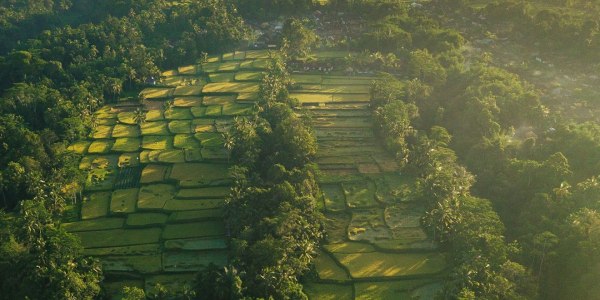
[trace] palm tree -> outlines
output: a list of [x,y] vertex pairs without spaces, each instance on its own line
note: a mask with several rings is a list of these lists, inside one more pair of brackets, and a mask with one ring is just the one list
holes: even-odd
[[146,114],[142,109],[138,107],[134,112],[134,122],[138,125],[140,125],[144,123],[146,119]]
[[224,146],[227,151],[228,155],[228,163],[229,163],[231,156],[232,150],[234,149],[235,145],[235,139],[233,135],[228,132],[223,132],[222,135],[224,142]]

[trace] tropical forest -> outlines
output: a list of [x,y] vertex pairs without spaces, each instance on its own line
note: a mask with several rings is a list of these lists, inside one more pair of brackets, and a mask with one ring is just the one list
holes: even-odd
[[237,300],[419,300],[600,300],[600,0],[0,0],[0,300],[77,299],[157,300],[178,299]]

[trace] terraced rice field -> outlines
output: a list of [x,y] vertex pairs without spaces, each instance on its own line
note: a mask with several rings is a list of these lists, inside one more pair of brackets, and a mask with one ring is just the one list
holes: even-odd
[[141,92],[145,100],[141,103],[145,116],[145,122],[138,122],[135,112],[136,106],[106,106],[96,112],[96,126],[89,138],[71,145],[70,149],[84,155],[79,167],[87,172],[85,197],[79,212],[80,221],[62,224],[66,229],[81,238],[86,254],[98,257],[102,262],[107,279],[108,293],[116,297],[121,286],[126,285],[143,287],[150,293],[157,283],[177,290],[192,281],[196,272],[211,263],[222,265],[227,264],[226,232],[222,218],[222,210],[231,182],[228,172],[228,154],[223,145],[222,133],[227,131],[235,116],[251,114],[261,78],[269,53],[262,51],[237,52],[210,58],[208,63],[191,65],[164,72],[159,85],[147,88]]
[[320,205],[326,217],[325,227],[327,232],[326,241],[316,261],[316,268],[319,279],[305,284],[305,291],[311,299],[408,299],[412,297],[430,300],[441,285],[439,280],[446,267],[445,255],[437,250],[437,245],[431,241],[420,226],[420,219],[424,212],[424,207],[409,196],[416,179],[401,173],[394,159],[375,138],[369,106],[369,86],[375,78],[363,77],[351,77],[309,74],[293,74],[297,87],[291,91],[291,97],[297,98],[304,108],[298,112],[310,114],[318,142],[317,162],[321,171],[319,182],[323,195]]

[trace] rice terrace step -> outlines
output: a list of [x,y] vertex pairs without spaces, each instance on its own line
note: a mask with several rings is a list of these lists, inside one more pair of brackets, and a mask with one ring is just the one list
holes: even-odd
[[[223,265],[227,263],[227,239],[222,208],[232,183],[228,170],[229,158],[222,135],[231,126],[234,117],[248,115],[253,112],[262,72],[268,64],[269,52],[256,50],[235,52],[209,57],[208,61],[164,72],[157,86],[147,88],[141,91],[143,116],[136,115],[134,107],[105,106],[97,111],[95,128],[87,140],[79,141],[69,147],[73,151],[84,155],[79,168],[87,171],[86,191],[77,222],[63,224],[64,228],[80,237],[85,248],[85,253],[99,258],[104,266],[109,294],[116,294],[123,285],[141,286],[151,293],[156,283],[178,290],[192,284],[194,273],[210,264]],[[311,299],[402,299],[414,296],[429,297],[441,286],[439,280],[446,268],[445,256],[428,237],[418,223],[425,208],[403,197],[403,190],[414,188],[415,178],[401,173],[393,158],[376,139],[369,104],[369,87],[375,77],[296,73],[292,76],[296,84],[290,95],[298,100],[302,107],[297,113],[310,115],[319,146],[316,160],[321,170],[318,180],[323,194],[319,204],[325,215],[326,240],[315,261],[318,278],[304,284],[305,291]]]

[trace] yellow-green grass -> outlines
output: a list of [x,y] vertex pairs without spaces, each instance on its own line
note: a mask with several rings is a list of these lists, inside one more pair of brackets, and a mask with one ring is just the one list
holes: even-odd
[[81,213],[81,218],[84,220],[107,216],[110,204],[110,200],[111,192],[97,192],[91,194],[85,198],[82,204]]
[[206,112],[207,108],[203,106],[202,107],[198,106],[194,107],[191,107],[190,110],[193,116],[193,117],[197,118],[202,117],[206,115]]
[[319,92],[325,93],[344,94],[344,93],[351,94],[368,94],[370,91],[370,85],[359,85],[352,83],[345,84],[341,84],[331,85],[322,84]]
[[350,222],[351,216],[344,212],[333,213],[329,212],[325,212],[323,222],[326,233],[326,241],[332,243],[339,243],[343,242],[347,240],[347,227]]
[[195,138],[193,134],[176,134],[174,138],[174,146],[175,148],[184,149],[198,149],[202,146],[200,146],[200,142],[196,139]]
[[348,269],[352,278],[389,277],[428,275],[439,273],[443,271],[446,265],[444,255],[437,253],[392,253],[371,252],[367,253],[351,253],[353,254],[337,253],[333,254],[338,261]]
[[353,300],[353,289],[352,285],[348,284],[333,284],[319,283],[309,282],[303,285],[303,290],[307,295],[310,300]]
[[110,206],[110,210],[111,214],[131,213],[135,212],[136,204],[138,196],[139,188],[131,188],[129,189],[120,189],[112,191]]
[[247,60],[240,62],[239,70],[248,70],[255,69],[253,65],[254,61],[252,60]]
[[238,60],[244,60],[246,56],[246,55],[245,51],[236,51],[234,52],[226,53],[222,55],[222,59],[225,61]]
[[220,119],[216,119],[215,121],[215,125],[217,129],[217,132],[221,133],[228,132],[234,122],[234,119],[232,118],[222,118]]
[[341,242],[339,243],[333,243],[324,245],[324,248],[330,253],[346,254],[361,253],[369,253],[376,252],[376,249],[371,245],[367,243],[357,242]]
[[162,239],[179,239],[186,238],[209,237],[220,236],[224,235],[225,231],[225,227],[222,221],[203,221],[201,222],[188,223],[178,224],[170,224],[166,225],[162,235]]
[[100,260],[102,264],[103,271],[108,273],[115,272],[133,272],[145,274],[150,273],[157,273],[162,271],[162,260],[161,255],[137,255],[135,256],[111,256],[101,257]]
[[223,135],[220,133],[212,133],[203,132],[199,133],[195,133],[194,135],[197,140],[200,141],[202,146],[205,147],[223,147],[224,141]]
[[348,236],[350,240],[357,241],[365,241],[374,242],[384,240],[389,240],[393,238],[391,230],[386,225],[383,216],[383,211],[380,209],[370,209],[366,210],[352,210],[352,219],[348,228]]
[[95,139],[101,139],[110,138],[113,128],[113,126],[103,125],[97,125],[93,130],[91,134],[91,137]]
[[236,101],[239,102],[245,103],[258,101],[258,93],[239,93],[237,96]]
[[223,161],[227,159],[228,159],[228,152],[222,147],[210,147],[208,148],[202,148],[201,151],[202,158],[205,160],[212,160]]
[[421,227],[409,227],[405,228],[398,228],[392,229],[392,239],[384,239],[372,241],[375,245],[382,249],[395,250],[422,249],[436,249],[438,245],[432,240],[428,239],[427,235]]
[[194,133],[209,132],[214,132],[216,129],[215,124],[215,120],[213,119],[196,119],[192,120],[192,126]]
[[140,145],[141,141],[140,138],[128,137],[124,137],[122,138],[117,138],[114,143],[112,147],[112,151],[119,152],[132,152],[137,151],[140,149]]
[[190,120],[174,120],[169,122],[168,127],[169,131],[173,134],[180,134],[191,133],[192,129],[191,125],[192,121]]
[[118,161],[118,166],[121,167],[129,167],[138,166],[140,163],[139,153],[137,152],[133,152],[131,153],[123,153],[119,156]]
[[211,105],[206,107],[205,114],[206,117],[217,117],[221,116],[222,110],[222,106],[220,105]]
[[315,128],[315,134],[317,138],[321,140],[324,138],[330,138],[338,140],[345,138],[347,139],[352,138],[367,138],[374,137],[373,129],[367,128],[333,128]]
[[201,149],[195,148],[191,149],[184,149],[184,153],[186,162],[198,162],[202,161]]
[[203,100],[203,105],[207,106],[214,105],[221,105],[230,103],[234,103],[236,99],[236,95],[212,95],[210,96],[205,96]]
[[109,119],[101,118],[97,118],[96,121],[96,125],[107,125],[112,126],[116,124],[117,122],[116,115],[115,113],[115,118]]
[[322,82],[323,84],[340,85],[348,85],[368,87],[372,84],[373,81],[377,79],[376,77],[350,77],[328,76],[324,76]]
[[151,183],[160,182],[164,181],[165,177],[169,170],[169,166],[163,165],[154,164],[146,165],[142,171],[141,176],[140,183],[145,184]]
[[208,62],[201,65],[201,68],[203,72],[208,73],[212,73],[218,71],[220,66],[221,66],[221,63],[217,61],[212,61],[214,62]]
[[127,227],[142,227],[161,226],[165,224],[168,218],[168,214],[158,213],[133,213],[127,215],[126,223]]
[[221,73],[210,73],[209,76],[209,80],[211,83],[222,82],[230,82],[234,81],[234,79],[235,73],[231,72],[223,72]]
[[140,163],[145,164],[153,163],[158,162],[158,158],[160,154],[160,153],[165,150],[142,150],[140,153]]
[[144,149],[153,150],[161,150],[172,149],[173,147],[173,136],[156,136],[152,135],[154,136],[143,136],[142,144],[142,148]]
[[161,152],[158,157],[158,162],[165,163],[181,163],[185,162],[185,158],[184,151],[180,149],[174,149],[172,150],[166,150]]
[[253,109],[253,105],[246,104],[230,103],[228,104],[224,104],[222,107],[222,115],[225,116],[234,116],[249,115],[252,113]]
[[355,182],[346,182],[342,183],[342,186],[348,207],[353,208],[364,208],[376,206],[375,195],[376,189],[375,184],[371,181],[359,181]]
[[84,255],[97,256],[120,255],[145,255],[160,254],[161,249],[159,244],[140,244],[142,245],[122,246],[113,247],[91,248],[85,248],[83,252]]
[[196,238],[194,239],[181,239],[169,240],[165,241],[165,249],[170,250],[194,250],[192,251],[203,250],[228,249],[224,238]]
[[230,187],[207,187],[203,188],[181,189],[176,193],[176,198],[185,199],[190,198],[194,199],[195,198],[224,198],[228,195],[230,191]]
[[230,61],[228,62],[224,62],[220,64],[217,70],[220,71],[237,71],[239,67],[239,62],[234,61]]
[[167,201],[164,207],[164,211],[181,211],[200,210],[204,210],[219,209],[223,207],[225,203],[224,199],[176,199]]
[[255,93],[259,91],[259,83],[251,82],[223,82],[219,83],[210,83],[203,87],[203,93]]
[[397,281],[385,281],[373,282],[369,281],[365,282],[356,282],[354,286],[355,286],[356,299],[364,300],[377,299],[385,300],[408,299],[412,299],[411,294],[413,290],[431,283],[431,280],[401,280]]
[[161,76],[169,77],[170,76],[174,76],[178,75],[178,71],[176,70],[166,70],[161,73]]
[[97,219],[87,220],[69,223],[62,223],[61,226],[64,229],[69,232],[89,231],[100,230],[113,229],[122,228],[124,224],[125,219],[121,218],[99,218]]
[[122,112],[118,113],[118,121],[123,124],[135,125],[136,123],[136,113],[131,111],[125,111],[127,112]]
[[258,69],[267,69],[271,61],[270,59],[255,59],[252,65],[253,68]]
[[370,95],[368,94],[333,94],[333,102],[355,103],[366,103],[370,102]]
[[173,86],[171,87],[182,85],[185,81],[187,77],[188,76],[167,76],[161,79],[161,84],[168,86]]
[[162,110],[160,109],[152,109],[146,112],[145,120],[145,123],[143,123],[142,122],[142,126],[147,123],[151,123],[153,121],[157,121],[164,120],[164,115]]
[[295,83],[300,84],[321,84],[322,80],[322,76],[320,75],[300,74],[293,74],[292,73],[291,78]]
[[140,135],[140,131],[139,126],[135,125],[116,124],[118,125],[115,125],[111,134],[113,138],[130,137],[137,137]]
[[215,219],[219,220],[223,218],[223,209],[204,209],[202,210],[178,211],[170,214],[168,221],[170,223],[182,223],[194,221],[202,221],[211,219]]
[[88,148],[92,142],[93,141],[83,140],[81,141],[79,141],[75,142],[67,147],[67,150],[71,151],[78,154],[84,154],[86,153]]
[[339,184],[321,184],[320,187],[323,193],[325,207],[327,210],[336,211],[345,209],[346,207],[344,192]]
[[176,107],[192,107],[201,106],[202,104],[202,97],[179,97],[174,99],[173,104]]
[[194,75],[197,73],[196,66],[197,65],[190,65],[186,66],[178,67],[178,71],[177,69],[179,75]]
[[165,272],[196,272],[209,266],[211,263],[217,266],[225,266],[227,263],[227,252],[220,250],[208,250],[200,252],[180,251],[169,251],[163,254],[163,267]]
[[334,50],[328,50],[324,51],[318,51],[314,53],[314,56],[319,59],[330,58],[343,58],[349,55],[352,55],[353,53],[348,51]]
[[320,279],[325,280],[336,280],[340,281],[349,280],[350,278],[347,272],[340,266],[336,262],[330,255],[322,251],[320,251],[314,262],[317,273]]
[[246,54],[245,58],[248,59],[267,59],[270,57],[269,50],[249,50],[245,52],[247,53]]
[[141,187],[139,192],[138,197],[137,205],[138,209],[162,209],[167,201],[174,198],[175,194],[175,186],[167,184],[154,184]]
[[298,100],[301,104],[312,103],[318,104],[319,103],[325,103],[332,102],[333,100],[333,94],[315,93],[299,93],[293,92],[291,93],[290,94],[290,98],[294,98]]
[[165,111],[164,114],[165,118],[171,120],[176,120],[174,119],[181,120],[185,120],[192,119],[193,117],[192,112],[191,114],[190,108],[184,107],[174,107]]
[[155,121],[153,122],[145,122],[141,124],[141,133],[143,136],[154,135],[169,135],[168,124],[166,121]]
[[93,114],[95,115],[97,119],[104,119],[109,118],[107,119],[112,119],[116,118],[116,113],[111,110],[113,109],[109,106],[104,106],[100,108]]
[[190,96],[197,96],[201,95],[202,91],[202,85],[198,85],[194,86],[180,86],[176,87],[173,93],[174,98],[175,97]]
[[260,81],[262,78],[264,73],[263,72],[259,72],[241,71],[243,72],[239,72],[235,73],[235,80],[238,81]]
[[142,89],[141,95],[147,99],[158,99],[167,98],[171,96],[174,89],[172,88],[147,88],[143,90]]
[[93,169],[88,172],[85,187],[86,191],[101,191],[108,190],[112,189],[116,176],[116,170],[111,168],[110,169]]

